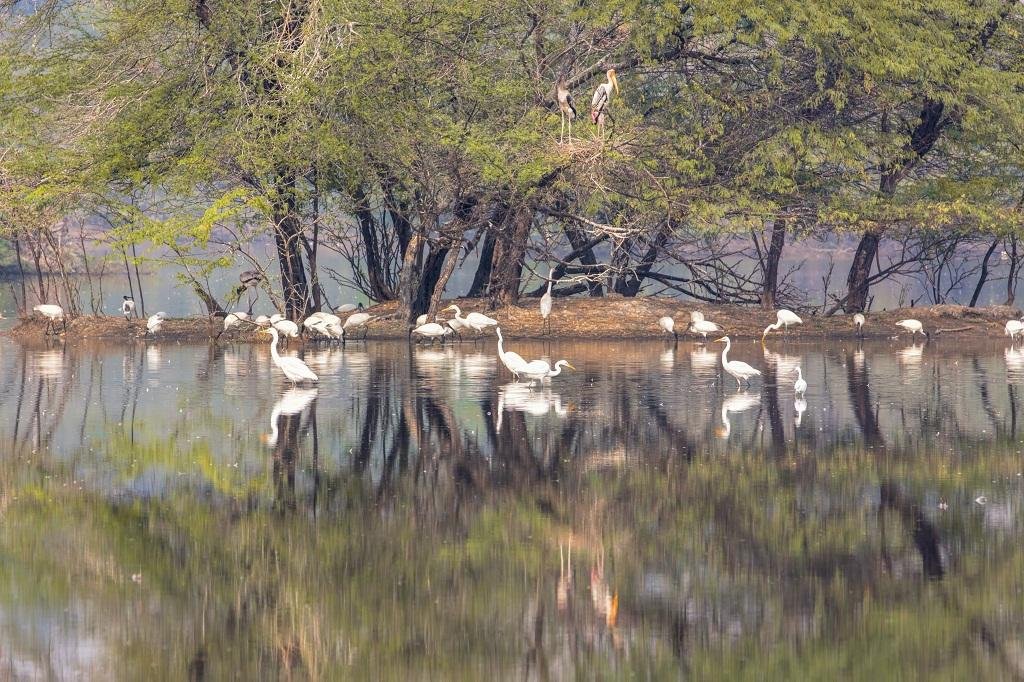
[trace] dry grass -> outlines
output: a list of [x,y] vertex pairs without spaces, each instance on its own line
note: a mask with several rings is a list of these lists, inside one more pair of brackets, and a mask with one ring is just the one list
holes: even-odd
[[[666,298],[625,298],[612,296],[603,298],[581,298],[555,299],[551,319],[551,338],[577,339],[628,338],[656,338],[664,335],[656,323],[661,316],[674,316],[681,338],[685,336],[690,312],[699,309],[712,321],[719,323],[732,338],[759,338],[764,328],[775,320],[774,312],[751,307],[698,305]],[[965,338],[1001,335],[1006,320],[1020,316],[1020,310],[1002,306],[976,308],[948,305],[868,313],[864,336],[870,338],[890,337],[898,331],[894,322],[907,317],[918,319],[933,336],[954,335]],[[463,315],[473,311],[482,312],[498,320],[503,332],[510,338],[545,338],[537,299],[524,299],[520,305],[489,312],[484,299],[458,299]],[[65,340],[128,340],[145,337],[145,320],[127,321],[119,317],[82,316],[68,321]],[[221,328],[221,319],[194,318],[168,319],[153,341],[200,341],[213,338]],[[856,333],[850,316],[822,317],[804,314],[802,325],[791,327],[787,334],[797,338],[853,338]],[[390,302],[366,310],[376,316],[367,329],[368,339],[407,339],[408,325],[392,317],[398,304]],[[45,322],[38,318],[27,318],[7,334],[23,343],[44,340]],[[232,330],[221,339],[244,342],[258,340],[254,330]],[[439,317],[451,317],[448,312]]]

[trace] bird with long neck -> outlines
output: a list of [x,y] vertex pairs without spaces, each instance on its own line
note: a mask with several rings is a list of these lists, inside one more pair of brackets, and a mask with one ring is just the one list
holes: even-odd
[[572,122],[576,119],[577,115],[572,96],[567,86],[564,76],[560,77],[556,85],[556,98],[560,113],[561,119],[561,129],[559,143],[564,143],[564,138],[566,130],[566,124],[568,121],[568,143],[572,145],[571,131],[572,133]]
[[542,297],[540,303],[540,310],[546,334],[550,331],[549,322],[549,317],[552,311],[553,302],[552,295],[553,278],[554,268],[549,268],[548,283],[546,292]]
[[592,98],[591,113],[591,119],[594,124],[598,126],[598,134],[603,146],[604,138],[604,125],[608,108],[612,95],[619,92],[619,87],[616,73],[614,69],[609,69],[606,73],[607,81],[598,85]]

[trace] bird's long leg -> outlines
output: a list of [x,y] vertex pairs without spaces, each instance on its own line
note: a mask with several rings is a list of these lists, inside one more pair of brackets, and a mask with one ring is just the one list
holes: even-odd
[[559,144],[564,144],[565,120],[565,116],[564,111],[560,111],[561,123],[561,128],[560,133]]
[[572,129],[572,119],[570,116],[568,123],[568,142],[570,146],[572,143],[572,139],[571,135]]

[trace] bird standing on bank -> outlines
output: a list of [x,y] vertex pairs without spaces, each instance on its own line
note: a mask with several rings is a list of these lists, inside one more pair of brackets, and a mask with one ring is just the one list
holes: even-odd
[[667,333],[673,335],[674,339],[678,342],[678,333],[674,329],[674,319],[669,316],[664,316],[658,319],[658,324],[661,329]]
[[303,360],[295,357],[283,357],[279,355],[278,350],[279,333],[277,329],[272,326],[261,330],[261,334],[268,334],[272,337],[271,348],[271,354],[273,361],[289,380],[296,384],[306,381],[315,382],[319,380],[317,375],[309,368]]
[[154,335],[161,330],[163,324],[166,318],[166,313],[161,311],[156,313],[148,318],[147,323],[147,328],[146,335]]
[[125,295],[123,297],[123,301],[121,305],[121,311],[127,321],[131,316],[135,308],[135,303],[132,297]]
[[47,322],[45,335],[56,334],[55,321],[61,321],[63,330],[66,331],[66,321],[62,307],[55,304],[41,304],[33,307],[33,311],[40,314],[47,319]]
[[591,120],[598,128],[598,135],[602,143],[604,142],[604,126],[613,92],[618,93],[619,87],[616,73],[614,69],[609,69],[606,73],[607,81],[598,85],[592,98],[591,113]]
[[853,317],[853,321],[857,329],[858,336],[863,334],[863,327],[866,321],[866,319],[863,313],[856,313]]
[[789,324],[802,324],[802,319],[790,310],[784,309],[777,310],[777,317],[776,322],[765,328],[762,335],[762,341],[770,331],[776,330],[782,327],[788,330]]
[[722,327],[716,323],[705,320],[701,314],[697,313],[702,318],[691,322],[689,330],[693,333],[702,335],[703,339],[703,343],[707,343],[707,335],[710,333],[719,333],[723,331]]
[[749,380],[755,376],[760,376],[761,372],[750,365],[742,361],[728,360],[727,355],[731,347],[731,342],[730,337],[726,336],[716,340],[716,342],[724,342],[726,345],[721,357],[723,369],[737,380],[738,388],[742,388],[742,381],[746,381],[749,385]]
[[897,322],[895,325],[911,333],[913,338],[918,333],[922,333],[927,339],[929,334],[923,330],[923,325],[919,320],[913,319],[905,319]]
[[365,328],[372,317],[369,313],[360,312],[351,315],[347,318],[345,320],[342,326],[343,334],[343,342],[350,330],[361,328]]
[[564,143],[564,137],[566,130],[566,124],[568,121],[568,143],[572,145],[571,131],[572,133],[572,124],[577,115],[572,96],[566,84],[564,77],[561,77],[556,84],[556,96],[561,118],[561,129],[559,143]]
[[549,268],[548,283],[546,293],[541,297],[540,304],[540,311],[545,329],[545,333],[550,333],[549,318],[552,311],[553,302],[552,297],[553,276],[554,268]]
[[453,310],[455,314],[455,318],[468,327],[479,333],[485,332],[488,328],[497,326],[498,322],[494,319],[480,313],[475,312],[471,312],[463,318],[459,305],[451,304],[444,311]]

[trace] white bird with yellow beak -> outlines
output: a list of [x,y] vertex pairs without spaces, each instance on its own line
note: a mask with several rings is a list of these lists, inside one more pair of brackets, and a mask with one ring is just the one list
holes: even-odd
[[610,68],[606,73],[607,77],[607,81],[598,85],[593,95],[591,109],[591,121],[598,126],[598,134],[603,143],[604,137],[604,125],[607,114],[608,107],[613,94],[619,92],[619,87],[615,70]]

